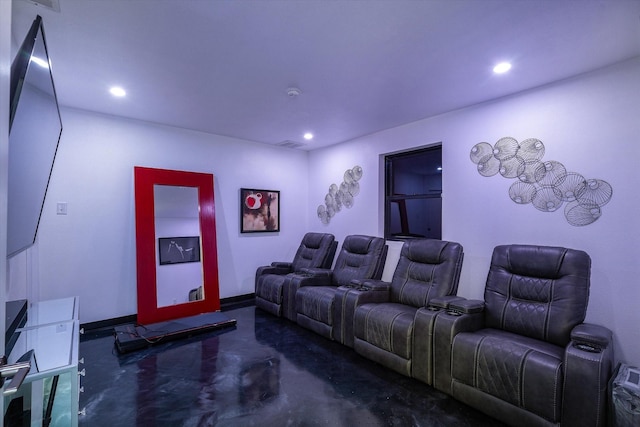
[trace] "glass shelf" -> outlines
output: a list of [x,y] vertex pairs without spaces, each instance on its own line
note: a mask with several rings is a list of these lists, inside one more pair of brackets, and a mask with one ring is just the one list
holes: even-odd
[[[79,387],[78,364],[79,331],[78,308],[78,297],[37,302],[30,305],[27,312],[27,321],[24,326],[16,330],[20,334],[8,358],[9,363],[13,363],[30,350],[34,351],[31,361],[31,368],[17,394],[5,396],[5,409],[13,399],[22,398],[24,414],[29,413],[31,427],[42,426],[47,402],[53,390],[54,402],[54,411],[59,411],[52,420],[51,426],[61,425],[76,427],[78,423],[78,409]],[[57,391],[52,389],[52,383],[57,383]]]
[[18,330],[30,329],[28,328],[39,327],[55,323],[78,319],[78,310],[77,297],[66,298],[51,300],[36,302],[29,305],[26,324]]
[[70,365],[77,364],[78,354],[77,321],[66,321],[57,323],[20,330],[20,335],[9,357],[9,363],[14,363],[24,354],[30,350],[34,350],[36,366],[32,363],[31,369],[25,381],[29,381],[30,378],[43,376],[41,374],[55,375],[55,371],[59,369],[65,369]]

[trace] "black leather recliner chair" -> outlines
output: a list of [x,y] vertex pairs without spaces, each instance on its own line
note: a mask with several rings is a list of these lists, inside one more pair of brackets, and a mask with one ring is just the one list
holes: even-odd
[[334,339],[333,333],[338,324],[341,313],[341,307],[337,306],[335,302],[336,292],[340,287],[368,279],[379,279],[382,275],[386,258],[387,247],[383,238],[359,235],[351,235],[346,237],[337,258],[333,270],[313,269],[303,269],[303,276],[298,276],[292,279],[287,285],[288,291],[292,296],[295,292],[295,306],[296,312],[292,314],[298,324],[330,339]]
[[[463,258],[463,248],[459,243],[430,239],[416,239],[405,242],[401,250],[400,258],[391,283],[368,281],[363,282],[364,290],[351,291],[352,299],[359,298],[366,303],[355,308],[355,316],[353,321],[354,349],[361,355],[405,375],[430,383],[431,372],[431,322],[424,322],[422,313],[434,298],[456,295]],[[350,301],[347,306],[354,305]]]
[[589,295],[591,259],[585,252],[566,248],[523,245],[497,246],[494,251],[484,293],[484,301],[462,300],[452,302],[447,313],[435,317],[434,362],[435,387],[461,401],[513,426],[551,425],[574,426],[603,426],[606,422],[606,388],[612,371],[613,347],[611,331],[601,326],[584,323]]
[[255,279],[255,294],[256,306],[276,316],[282,316],[284,310],[290,302],[284,300],[284,284],[290,280],[291,275],[299,272],[304,268],[331,268],[337,247],[337,242],[332,234],[311,232],[305,234],[292,262],[274,262],[269,266],[258,267]]

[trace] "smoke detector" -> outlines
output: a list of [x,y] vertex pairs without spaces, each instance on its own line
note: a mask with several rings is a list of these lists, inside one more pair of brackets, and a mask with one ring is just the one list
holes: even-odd
[[300,95],[302,92],[299,88],[293,87],[291,87],[286,90],[287,95],[291,98],[294,98]]

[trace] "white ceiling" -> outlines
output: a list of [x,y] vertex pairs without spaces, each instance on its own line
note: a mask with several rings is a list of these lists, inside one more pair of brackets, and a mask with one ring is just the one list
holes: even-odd
[[[60,12],[32,5],[25,0],[13,0],[13,42],[16,49],[37,13],[43,17],[58,97],[62,105],[271,144],[289,140],[305,144],[302,149],[314,149],[553,82],[640,55],[640,0],[334,0],[250,0],[59,0]],[[494,75],[491,70],[495,62],[509,59],[514,67],[508,75]],[[129,92],[125,99],[112,98],[107,89],[117,83]],[[287,96],[286,88],[299,87],[303,93],[294,99]],[[301,135],[309,130],[317,136],[306,144]]]

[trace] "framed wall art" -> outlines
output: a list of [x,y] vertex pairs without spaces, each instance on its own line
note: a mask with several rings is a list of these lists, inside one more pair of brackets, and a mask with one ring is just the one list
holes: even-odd
[[269,190],[240,188],[240,210],[241,216],[240,221],[241,233],[264,232],[276,232],[280,231],[280,191]]

